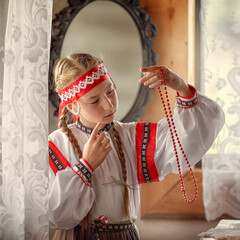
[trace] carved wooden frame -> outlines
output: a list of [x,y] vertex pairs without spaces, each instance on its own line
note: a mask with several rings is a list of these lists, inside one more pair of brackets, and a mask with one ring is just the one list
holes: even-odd
[[[52,22],[52,33],[50,55],[49,78],[49,99],[53,104],[56,109],[54,115],[58,115],[58,109],[60,100],[57,94],[53,88],[53,69],[56,62],[59,59],[61,51],[64,38],[68,28],[72,21],[79,11],[89,4],[95,1],[103,1],[101,0],[68,0],[68,6],[62,9],[55,17]],[[142,48],[143,58],[143,67],[157,64],[158,59],[158,55],[154,52],[153,47],[153,39],[155,38],[157,31],[155,24],[151,20],[150,16],[146,12],[140,8],[140,0],[103,0],[114,2],[122,6],[130,15],[133,19],[137,26],[141,37]],[[140,85],[138,93],[134,103],[133,103],[131,108],[124,118],[121,120],[122,122],[137,121],[140,116],[144,115],[144,107],[148,102],[151,98],[152,94],[150,89],[141,85]]]

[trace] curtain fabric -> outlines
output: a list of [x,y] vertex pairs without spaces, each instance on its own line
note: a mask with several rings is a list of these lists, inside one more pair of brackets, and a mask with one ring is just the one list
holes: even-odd
[[240,123],[240,16],[239,12],[240,6],[240,1],[236,0],[201,0],[201,50],[202,54],[201,73],[201,77],[202,91],[208,96],[216,100],[223,109],[225,113],[226,123],[219,136],[210,150],[203,160],[203,195],[206,217],[207,221],[216,219],[224,214],[227,214],[235,218],[240,218]]
[[0,178],[0,239],[48,239],[49,226],[47,213],[48,205],[48,144],[47,140],[48,132],[48,78],[49,56],[51,33],[52,11],[52,0],[9,0],[7,23],[5,37],[5,48],[1,47],[4,52],[4,71],[0,73],[3,74],[2,105],[2,156]]

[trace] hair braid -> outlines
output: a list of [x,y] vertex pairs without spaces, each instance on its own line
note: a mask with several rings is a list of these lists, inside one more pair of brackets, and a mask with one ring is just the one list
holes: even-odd
[[[77,154],[79,159],[82,157],[82,152],[76,139],[72,132],[68,127],[68,122],[69,118],[68,114],[69,112],[67,108],[65,106],[62,112],[59,123],[59,128],[66,134],[74,149]],[[81,224],[81,239],[88,239],[88,236],[90,236],[90,211],[82,221]],[[77,229],[74,231],[78,231],[78,229]]]
[[123,152],[121,139],[118,132],[115,127],[113,123],[112,124],[112,125],[114,133],[114,138],[117,145],[118,151],[117,151],[119,159],[121,164],[122,172],[123,179],[125,184],[124,187],[124,212],[125,214],[128,218],[130,221],[129,204],[129,195],[128,188],[126,182],[127,184],[127,172],[126,167],[124,154]]
[[77,141],[72,132],[68,127],[67,123],[68,123],[69,116],[68,115],[69,112],[67,108],[65,106],[60,117],[59,126],[61,129],[67,136],[70,142],[71,142],[74,149],[78,156],[78,158],[81,158],[82,156],[82,152],[79,146]]

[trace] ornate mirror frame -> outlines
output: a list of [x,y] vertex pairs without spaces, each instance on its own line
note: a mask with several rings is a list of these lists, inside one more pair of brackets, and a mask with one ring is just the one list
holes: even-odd
[[[52,103],[56,109],[54,115],[58,115],[59,99],[57,94],[53,88],[53,69],[56,62],[60,57],[63,42],[64,38],[69,26],[74,18],[84,7],[93,2],[98,1],[109,1],[114,2],[122,6],[130,15],[134,21],[138,29],[141,40],[142,45],[143,67],[157,64],[158,56],[153,49],[153,40],[157,34],[157,30],[155,24],[151,20],[150,16],[146,12],[140,8],[140,0],[68,0],[68,6],[62,9],[55,17],[52,22],[52,34],[50,54],[49,79],[49,99]],[[144,115],[144,107],[148,102],[151,98],[152,94],[149,88],[145,87],[141,84],[136,98],[131,108],[124,118],[120,120],[123,122],[137,121],[140,116]]]

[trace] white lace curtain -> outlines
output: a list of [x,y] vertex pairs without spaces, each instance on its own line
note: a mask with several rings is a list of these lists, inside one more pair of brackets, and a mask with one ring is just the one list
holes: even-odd
[[203,186],[205,211],[207,220],[212,220],[216,219],[224,214],[240,219],[240,15],[239,11],[240,7],[240,0],[201,0],[201,51],[202,55],[201,74],[201,83],[205,94],[218,102],[225,112],[226,118],[226,123],[219,136],[203,161]]
[[3,84],[3,88],[1,92],[2,133],[1,138],[2,141],[0,177],[0,239],[20,240],[23,239],[48,239],[48,222],[47,211],[48,203],[47,199],[48,195],[48,159],[47,155],[48,145],[47,139],[48,131],[48,76],[49,54],[51,34],[52,8],[52,0],[1,0],[1,10],[8,11],[7,19],[3,19],[1,23],[6,20],[6,24],[5,43],[0,43],[0,52],[4,53],[3,62],[0,69],[0,79]]

